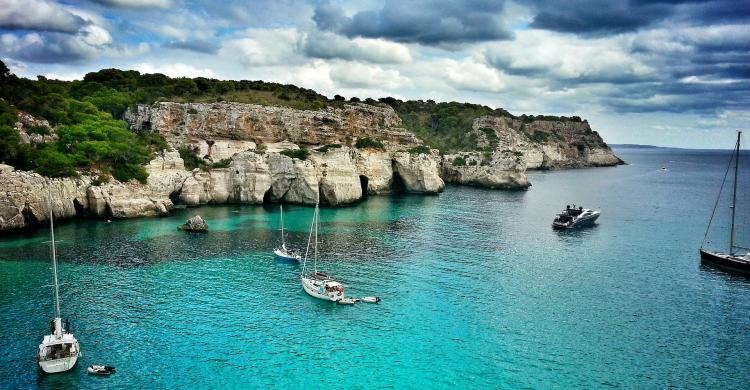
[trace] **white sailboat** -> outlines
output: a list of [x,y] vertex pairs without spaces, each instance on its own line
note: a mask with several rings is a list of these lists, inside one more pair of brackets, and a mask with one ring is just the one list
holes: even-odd
[[39,345],[37,353],[37,361],[42,370],[47,373],[57,373],[69,370],[76,364],[78,358],[82,355],[78,341],[70,331],[69,323],[61,318],[60,305],[59,288],[55,247],[54,228],[51,197],[48,199],[50,218],[51,252],[54,280],[55,304],[56,314],[50,325],[51,334],[44,336],[41,344]]
[[281,234],[281,246],[274,249],[274,253],[278,258],[286,260],[301,261],[301,255],[294,250],[286,247],[284,231],[283,209],[283,205],[280,205]]
[[[318,271],[317,267],[318,245],[319,206],[316,204],[307,248],[305,254],[302,273],[300,275],[302,285],[305,291],[310,295],[316,298],[336,302],[346,302],[344,294],[344,286],[340,283],[336,281],[334,277],[323,272]],[[306,273],[306,267],[310,246],[312,241],[314,234],[313,268],[312,272]]]

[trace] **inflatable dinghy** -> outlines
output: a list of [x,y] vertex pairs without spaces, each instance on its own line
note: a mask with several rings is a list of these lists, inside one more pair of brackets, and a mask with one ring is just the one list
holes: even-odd
[[87,368],[88,373],[93,375],[97,375],[106,376],[110,375],[116,371],[115,367],[106,365],[92,365]]

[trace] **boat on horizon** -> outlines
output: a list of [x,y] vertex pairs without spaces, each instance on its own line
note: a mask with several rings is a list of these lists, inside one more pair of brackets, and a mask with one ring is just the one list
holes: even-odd
[[[750,277],[750,248],[744,246],[738,245],[735,236],[736,230],[737,188],[740,156],[741,132],[738,131],[736,144],[726,172],[713,210],[699,251],[702,263],[725,271]],[[715,216],[724,186],[733,163],[734,163],[733,185],[732,190],[731,216],[728,248],[726,252],[709,250],[705,248],[706,244],[711,244],[707,240],[711,225]],[[741,254],[744,249],[745,253]]]
[[[307,247],[304,258],[302,271],[300,275],[300,280],[304,290],[309,295],[319,299],[337,302],[345,300],[344,287],[335,277],[317,269],[318,249],[319,204],[316,204]],[[309,256],[310,245],[313,245],[313,268],[312,272],[306,272],[306,267]]]
[[301,255],[297,251],[286,246],[284,230],[283,207],[280,203],[281,242],[281,246],[274,249],[274,253],[278,258],[286,260],[299,261],[301,260]]
[[573,207],[567,205],[565,210],[558,214],[557,214],[551,226],[555,229],[573,229],[593,225],[600,215],[600,210],[586,209],[579,206],[577,209],[574,203]]
[[46,373],[58,373],[67,371],[74,367],[78,358],[82,355],[79,342],[75,337],[72,332],[68,321],[63,319],[61,315],[59,289],[56,256],[53,215],[52,209],[51,196],[48,195],[49,216],[50,220],[51,251],[53,274],[55,305],[55,318],[50,321],[50,330],[51,334],[44,336],[42,341],[37,350],[37,362],[41,369]]

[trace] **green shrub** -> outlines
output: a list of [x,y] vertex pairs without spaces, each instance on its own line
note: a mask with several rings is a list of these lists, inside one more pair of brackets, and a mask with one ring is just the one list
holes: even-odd
[[385,145],[381,141],[369,138],[369,137],[358,138],[355,144],[355,147],[360,149],[367,148],[380,149],[384,149]]
[[256,152],[262,154],[266,152],[268,148],[266,144],[260,144],[256,146]]
[[535,142],[540,143],[546,143],[547,141],[550,137],[550,133],[545,132],[541,131],[536,131],[531,135],[531,139]]
[[183,146],[177,149],[179,153],[184,162],[185,167],[189,170],[192,170],[197,168],[201,168],[205,167],[206,163],[204,160],[195,155],[191,147]]
[[457,157],[453,159],[452,165],[457,166],[464,166],[466,165],[466,161],[464,157],[460,156]]
[[50,177],[63,177],[76,176],[77,174],[75,167],[75,160],[73,157],[59,151],[52,146],[47,146],[38,150],[35,156],[36,172],[42,175]]
[[189,114],[198,114],[198,112],[195,108],[190,107],[190,109],[189,107],[187,111],[188,113]]
[[98,175],[93,179],[91,184],[94,186],[101,186],[102,184],[106,184],[110,182],[110,176],[101,174],[99,175]]
[[477,165],[477,161],[476,160],[472,160],[468,162],[468,165],[471,166],[475,166]]
[[31,126],[25,130],[29,134],[50,135],[51,131],[49,127],[43,125],[40,125],[36,126]]
[[340,148],[343,146],[340,144],[329,144],[315,149],[320,152],[325,153],[331,149],[335,149]]
[[280,154],[284,155],[288,157],[296,159],[305,160],[310,156],[310,151],[307,149],[303,147],[304,148],[296,149],[287,149],[280,152]]
[[228,168],[231,164],[232,160],[230,159],[223,159],[221,160],[208,165],[207,168],[211,169],[212,168]]
[[112,173],[113,177],[119,181],[124,182],[134,179],[142,183],[146,183],[148,175],[143,166],[137,164],[131,163],[126,163],[122,164],[114,165]]
[[421,145],[408,149],[409,154],[431,154],[431,149],[427,146]]

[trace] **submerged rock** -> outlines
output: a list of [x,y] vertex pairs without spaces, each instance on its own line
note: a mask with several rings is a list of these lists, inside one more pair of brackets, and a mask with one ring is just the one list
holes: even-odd
[[199,215],[197,215],[189,219],[188,219],[186,223],[178,227],[179,230],[194,232],[208,232],[208,225],[204,219]]

